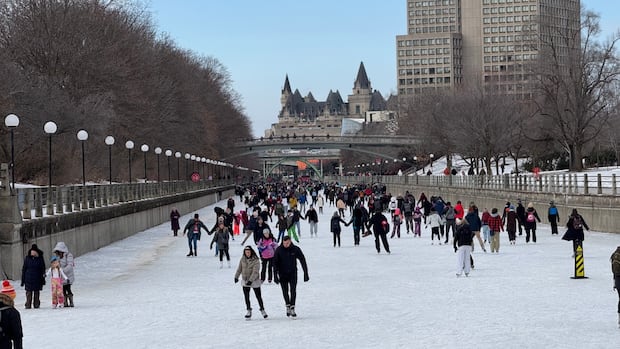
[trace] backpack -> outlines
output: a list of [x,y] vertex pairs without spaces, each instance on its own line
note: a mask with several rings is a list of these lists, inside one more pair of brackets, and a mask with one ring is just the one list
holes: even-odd
[[534,212],[536,211],[530,211],[532,212],[527,212],[527,216],[526,221],[529,222],[535,222],[536,218]]
[[450,219],[451,220],[455,219],[455,211],[453,207],[449,207],[446,213],[446,219]]
[[550,207],[549,210],[549,215],[554,216],[558,214],[558,212],[557,207],[553,206],[555,207]]
[[572,223],[573,229],[578,230],[583,229],[583,223],[581,218],[578,214],[577,216],[574,216],[573,219]]
[[615,277],[616,276],[620,276],[620,250],[617,250],[617,251],[613,253],[611,257],[612,271]]
[[381,225],[383,229],[383,233],[387,233],[386,234],[390,231],[390,226],[388,221],[386,217],[384,216],[381,221]]

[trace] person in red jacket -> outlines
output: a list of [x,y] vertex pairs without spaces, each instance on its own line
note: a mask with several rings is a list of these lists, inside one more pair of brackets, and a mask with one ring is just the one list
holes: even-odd
[[456,205],[454,206],[455,214],[455,218],[458,219],[463,219],[465,215],[464,209],[460,200],[458,200]]
[[499,233],[504,230],[501,217],[498,213],[498,208],[493,208],[488,222],[491,238],[491,253],[495,252],[498,253],[500,244]]

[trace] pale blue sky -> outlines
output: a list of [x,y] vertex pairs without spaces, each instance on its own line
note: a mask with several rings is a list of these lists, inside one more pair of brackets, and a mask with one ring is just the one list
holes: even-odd
[[[252,123],[254,136],[259,136],[276,121],[280,106],[280,92],[287,73],[293,90],[298,89],[304,97],[309,91],[319,100],[324,100],[330,89],[339,90],[344,100],[350,94],[359,65],[363,61],[373,88],[378,90],[385,96],[396,91],[396,78],[395,37],[406,33],[406,0],[314,0],[310,1],[282,0],[257,1],[253,0],[149,0],[149,7],[160,31],[168,34],[181,47],[203,55],[216,57],[231,73],[234,88],[242,97],[245,110]],[[620,28],[620,0],[581,0],[585,7],[601,14],[604,33],[608,35]]]

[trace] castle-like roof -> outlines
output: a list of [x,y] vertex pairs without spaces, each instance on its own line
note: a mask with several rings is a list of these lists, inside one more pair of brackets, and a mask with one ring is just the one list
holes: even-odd
[[368,111],[379,111],[386,110],[387,108],[387,103],[379,91],[375,90],[372,95],[371,98],[369,107]]
[[361,61],[360,65],[356,79],[354,83],[354,89],[358,88],[363,89],[370,89],[370,82],[366,73],[365,68],[362,62]]
[[291,94],[292,91],[290,85],[288,75],[287,73],[286,76],[283,91],[282,89],[282,94],[286,93]]

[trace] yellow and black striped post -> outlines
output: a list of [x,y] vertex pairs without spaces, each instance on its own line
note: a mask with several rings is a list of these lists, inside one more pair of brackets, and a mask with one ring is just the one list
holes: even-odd
[[583,279],[588,278],[585,276],[584,265],[583,250],[581,245],[579,245],[576,250],[574,259],[575,263],[574,275],[573,279]]

